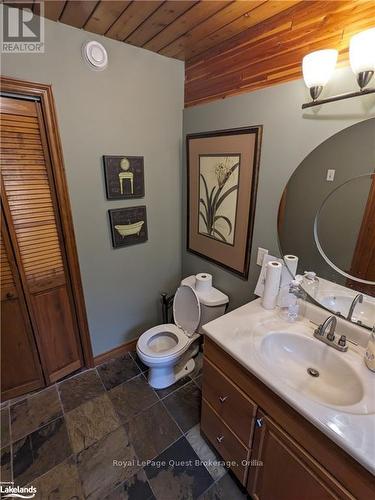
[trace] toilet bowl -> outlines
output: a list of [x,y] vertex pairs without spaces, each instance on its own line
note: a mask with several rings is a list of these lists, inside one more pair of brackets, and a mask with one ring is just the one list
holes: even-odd
[[[136,348],[140,360],[149,367],[148,378],[149,384],[153,387],[159,389],[168,387],[181,378],[194,370],[195,364],[193,357],[197,354],[199,349],[200,327],[210,320],[222,315],[228,302],[228,297],[212,287],[212,305],[206,292],[203,300],[195,289],[195,276],[183,280],[175,295],[173,303],[173,311],[175,324],[163,324],[150,328],[139,337]],[[206,308],[213,309],[207,314]]]

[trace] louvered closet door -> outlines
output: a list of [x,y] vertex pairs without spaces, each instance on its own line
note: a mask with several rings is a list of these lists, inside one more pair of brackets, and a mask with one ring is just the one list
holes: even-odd
[[32,101],[1,97],[1,159],[2,193],[7,221],[27,301],[29,306],[32,322],[45,375],[48,382],[52,382],[82,367],[82,356],[62,237],[60,231],[59,217],[55,197],[48,150],[45,138],[44,126],[39,103]]
[[3,399],[9,399],[44,386],[44,382],[31,325],[16,267],[13,260],[5,222],[2,220],[0,244],[1,260],[1,391]]

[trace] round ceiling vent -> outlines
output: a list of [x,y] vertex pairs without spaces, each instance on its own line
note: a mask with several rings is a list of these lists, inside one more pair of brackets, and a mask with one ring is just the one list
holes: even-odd
[[96,41],[89,41],[84,44],[82,48],[82,52],[84,60],[86,61],[90,68],[94,70],[101,71],[107,67],[108,63],[108,55],[106,50],[103,45]]

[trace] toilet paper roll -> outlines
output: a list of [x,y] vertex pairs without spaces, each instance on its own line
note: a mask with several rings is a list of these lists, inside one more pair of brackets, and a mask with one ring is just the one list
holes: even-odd
[[281,288],[282,288],[287,285],[294,279],[297,274],[298,261],[298,257],[294,255],[284,255],[283,259],[285,264],[283,268],[281,280]]
[[262,306],[266,309],[270,310],[275,308],[279,291],[280,286],[281,276],[283,266],[280,262],[274,261],[267,262],[265,283],[264,290],[262,300]]
[[212,288],[212,275],[211,275],[207,273],[200,273],[196,275],[195,289],[196,287],[197,292],[207,292],[211,290]]
[[294,255],[285,255],[284,257],[284,261],[291,274],[293,275],[293,279],[295,277],[297,273],[298,261],[298,257]]

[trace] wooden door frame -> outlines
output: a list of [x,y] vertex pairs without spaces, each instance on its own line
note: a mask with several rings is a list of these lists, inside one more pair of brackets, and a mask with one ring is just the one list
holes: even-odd
[[0,77],[0,90],[14,95],[35,97],[39,99],[44,119],[46,136],[51,162],[51,167],[54,179],[54,184],[64,241],[69,274],[72,286],[76,315],[85,367],[94,367],[94,362],[85,304],[76,244],[70,203],[62,150],[52,89],[52,85],[25,81],[6,77]]

